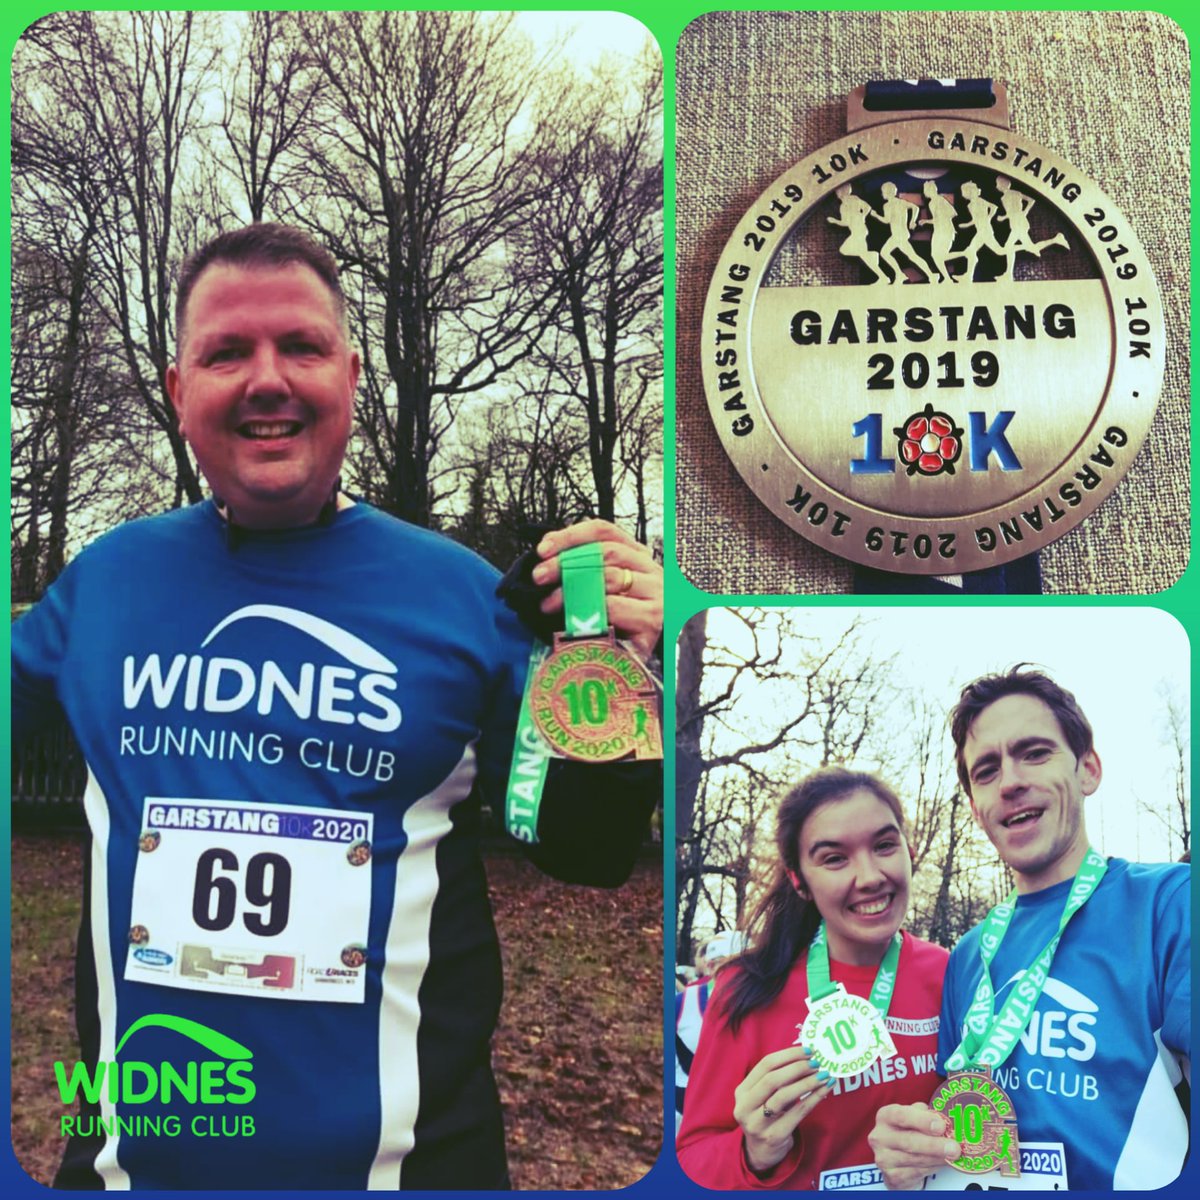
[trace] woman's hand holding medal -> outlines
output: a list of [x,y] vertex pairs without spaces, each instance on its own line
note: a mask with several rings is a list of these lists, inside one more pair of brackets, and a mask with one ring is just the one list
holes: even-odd
[[767,1055],[756,1064],[735,1091],[734,1117],[742,1130],[746,1162],[756,1174],[765,1174],[783,1160],[793,1148],[795,1131],[801,1123],[831,1092],[834,1080],[822,1067],[815,1051],[796,1045]]
[[962,1152],[959,1143],[947,1137],[946,1120],[924,1104],[914,1103],[908,1105],[888,1104],[879,1110],[869,1141],[875,1153],[875,1160],[889,1189],[918,1189],[927,1175],[959,1158]]

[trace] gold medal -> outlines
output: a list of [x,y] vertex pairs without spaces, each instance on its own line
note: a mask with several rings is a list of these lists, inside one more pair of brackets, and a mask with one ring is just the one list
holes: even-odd
[[1002,565],[1046,545],[1082,521],[1116,487],[1147,435],[1161,388],[1166,340],[1158,290],[1140,239],[1106,194],[1065,160],[1009,129],[1005,91],[991,84],[984,107],[948,107],[946,97],[880,110],[862,87],[850,96],[847,135],[801,160],[766,190],[740,221],[718,262],[703,317],[704,379],[710,411],[724,446],[745,481],[775,515],[824,548],[860,564],[892,572],[947,575]]

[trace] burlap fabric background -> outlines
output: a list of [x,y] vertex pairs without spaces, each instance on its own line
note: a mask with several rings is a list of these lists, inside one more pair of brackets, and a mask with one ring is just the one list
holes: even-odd
[[1093,516],[1040,554],[1047,593],[1155,593],[1175,583],[1187,565],[1189,548],[1189,58],[1185,36],[1171,20],[1154,13],[894,12],[770,13],[708,13],[687,26],[677,47],[677,545],[680,567],[696,586],[717,594],[843,593],[851,589],[851,568],[778,521],[747,488],[729,461],[708,414],[700,372],[699,322],[713,268],[734,226],[761,191],[794,162],[845,132],[845,98],[853,87],[873,78],[992,77],[1007,83],[1013,128],[1061,155],[1098,183],[1130,219],[1155,270],[1166,310],[1167,362],[1163,394],[1151,433],[1124,481]]

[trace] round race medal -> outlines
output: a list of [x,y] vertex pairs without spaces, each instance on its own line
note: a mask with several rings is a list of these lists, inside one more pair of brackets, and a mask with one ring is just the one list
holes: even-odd
[[562,757],[591,762],[605,762],[627,757],[662,758],[662,749],[654,686],[644,667],[611,636],[599,639],[569,638],[556,634],[555,648],[537,669],[528,696],[533,723],[550,747]]
[[980,1174],[996,1169],[1004,1176],[1020,1175],[1020,1155],[1014,1106],[1005,1092],[992,1079],[990,1066],[951,1074],[935,1092],[930,1101],[930,1106],[947,1120],[947,1135],[960,1143],[965,1153],[951,1164],[957,1170],[970,1174]]
[[834,1076],[841,1078],[860,1073],[878,1059],[890,1057],[896,1053],[896,1048],[878,1011],[869,1000],[846,993],[843,985],[837,983],[835,991],[817,1000],[809,999],[809,1012],[802,1028],[803,1045],[815,1048],[820,1058],[820,1066]]
[[848,134],[797,163],[764,192],[737,226],[717,265],[703,314],[704,380],[710,411],[724,445],[744,480],[774,514],[823,548],[861,564],[892,572],[945,575],[997,566],[1037,550],[1078,524],[1114,489],[1150,430],[1164,370],[1165,333],[1159,292],[1139,237],[1102,190],[1063,159],[1009,129],[1004,89],[923,84],[860,87],[850,98]]

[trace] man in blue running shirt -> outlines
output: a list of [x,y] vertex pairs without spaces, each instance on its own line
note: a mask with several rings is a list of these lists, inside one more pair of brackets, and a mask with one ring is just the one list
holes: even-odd
[[[1190,1073],[1190,867],[1183,865],[1149,865],[1102,857],[1089,848],[1083,803],[1101,784],[1102,768],[1089,722],[1071,693],[1040,672],[1019,667],[969,683],[951,717],[959,777],[976,819],[1014,875],[1016,903],[998,907],[954,948],[948,965],[939,1033],[939,1059],[944,1073],[987,1065],[1015,1109],[1022,1174],[996,1178],[998,1187],[1055,1190],[1157,1189],[1178,1178],[1188,1150],[1188,1122],[1175,1089]],[[888,1106],[880,1111],[871,1142],[889,1187],[964,1188],[989,1182],[945,1165],[973,1152],[966,1136],[925,1105]],[[976,991],[988,979],[994,995]]]
[[[14,733],[19,737],[64,711],[89,768],[84,803],[91,836],[76,977],[81,1059],[61,1072],[70,1140],[56,1184],[60,1187],[190,1189],[504,1188],[509,1182],[489,1045],[500,1005],[500,963],[479,848],[480,797],[503,804],[532,637],[497,595],[497,572],[465,548],[352,499],[339,489],[359,370],[334,259],[301,231],[261,224],[215,238],[182,266],[177,305],[178,356],[164,380],[181,428],[214,492],[214,500],[118,527],[84,549],[12,632]],[[662,782],[656,763],[602,765],[550,760],[531,857],[567,881],[614,886],[628,874]],[[532,574],[546,614],[563,608],[556,554],[573,544],[600,542],[610,622],[644,660],[662,627],[662,574],[647,550],[608,522],[588,521],[546,536]]]

